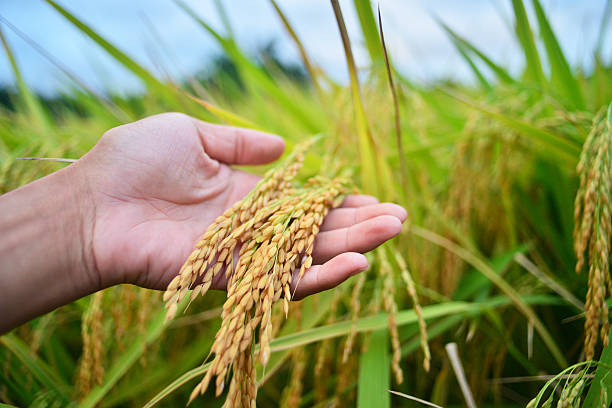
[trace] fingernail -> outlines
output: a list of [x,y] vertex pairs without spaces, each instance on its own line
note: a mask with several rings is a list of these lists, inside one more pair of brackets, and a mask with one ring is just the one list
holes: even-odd
[[399,218],[402,223],[407,219],[408,215],[406,209],[399,205],[397,205],[398,208]]
[[365,256],[362,258],[362,262],[361,262],[359,267],[358,268],[358,272],[362,272],[368,269],[369,267],[369,263],[366,257]]

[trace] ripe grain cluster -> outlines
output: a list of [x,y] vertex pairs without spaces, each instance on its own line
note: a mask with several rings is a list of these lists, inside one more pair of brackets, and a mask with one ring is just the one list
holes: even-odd
[[593,127],[585,143],[577,169],[580,179],[580,183],[575,202],[575,215],[574,245],[577,258],[576,270],[579,274],[586,267],[588,271],[588,289],[585,307],[586,314],[585,323],[585,355],[588,360],[593,359],[599,333],[606,347],[609,343],[608,335],[610,328],[606,298],[612,291],[612,283],[609,270],[610,241],[612,236],[612,184],[612,104],[606,113],[602,111],[594,121]]
[[330,209],[340,204],[344,196],[346,181],[340,178],[332,180],[315,176],[302,186],[295,185],[295,177],[302,165],[305,151],[311,142],[307,143],[298,146],[284,164],[268,172],[250,194],[219,216],[204,234],[176,277],[171,281],[164,296],[168,319],[176,314],[179,302],[189,294],[191,300],[204,293],[224,274],[227,281],[227,297],[222,310],[222,323],[211,350],[214,357],[203,379],[193,390],[191,399],[205,392],[212,378],[216,377],[216,394],[220,396],[231,371],[231,381],[226,401],[226,407],[254,406],[257,390],[254,362],[258,360],[265,365],[270,358],[270,343],[273,332],[272,323],[272,308],[276,301],[282,301],[285,317],[289,310],[289,302],[299,281],[311,265],[314,242],[324,218]]

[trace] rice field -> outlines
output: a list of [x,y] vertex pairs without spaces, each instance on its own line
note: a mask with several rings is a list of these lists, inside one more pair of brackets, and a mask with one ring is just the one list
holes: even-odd
[[[20,75],[20,66],[1,30],[0,37],[17,86],[0,109],[0,194],[71,164],[52,160],[21,160],[25,157],[79,159],[110,128],[161,112],[178,111],[206,121],[264,130],[284,137],[287,155],[278,164],[246,169],[260,173],[265,180],[243,201],[236,204],[210,228],[165,293],[122,284],[68,304],[0,337],[0,407],[102,407],[222,406],[303,407],[515,406],[608,407],[612,398],[612,352],[609,335],[612,150],[612,66],[602,58],[612,7],[608,0],[601,27],[592,71],[570,66],[539,0],[512,0],[512,27],[525,59],[521,74],[513,74],[443,22],[439,23],[475,77],[474,86],[446,81],[423,85],[397,71],[385,44],[384,20],[367,0],[355,0],[342,4],[355,9],[370,61],[368,67],[355,66],[352,43],[338,0],[329,1],[344,49],[349,84],[337,83],[311,60],[280,1],[269,0],[302,59],[298,70],[247,54],[227,30],[219,32],[181,0],[175,3],[203,29],[195,35],[212,37],[223,50],[223,67],[207,78],[160,79],[136,62],[120,44],[112,44],[69,10],[68,2],[44,1],[147,86],[143,95],[121,96],[93,91],[64,67],[73,91],[51,101],[34,93]],[[289,276],[291,269],[308,267],[312,242],[327,211],[354,190],[402,205],[409,213],[400,236],[367,254],[370,268],[332,290],[290,302]],[[208,290],[216,269],[209,268],[202,283],[193,287],[193,276],[213,262],[232,264],[228,256],[237,245],[243,245],[237,267],[249,272],[254,262],[266,273],[229,283],[227,292]],[[246,288],[266,288],[239,314],[235,307]],[[246,329],[237,343],[226,333],[242,324]],[[277,273],[275,286],[265,279]],[[275,268],[269,260],[281,259]],[[222,2],[215,2],[224,16]]]

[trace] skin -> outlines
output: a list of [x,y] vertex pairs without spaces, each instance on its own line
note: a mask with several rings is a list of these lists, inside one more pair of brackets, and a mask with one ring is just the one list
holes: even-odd
[[[104,134],[94,148],[74,164],[0,197],[0,326],[0,333],[8,331],[30,319],[83,296],[119,283],[129,283],[144,287],[163,290],[178,271],[200,236],[218,215],[248,193],[259,180],[258,176],[230,167],[230,165],[254,165],[272,162],[282,154],[285,144],[280,137],[252,130],[209,124],[179,113],[166,113],[114,128]],[[405,209],[390,203],[380,203],[372,196],[354,195],[346,198],[341,207],[330,211],[315,242],[312,267],[306,272],[295,291],[296,299],[334,287],[353,275],[368,268],[367,259],[361,253],[371,250],[398,234],[406,217]],[[213,289],[225,289],[225,279],[213,281]]]

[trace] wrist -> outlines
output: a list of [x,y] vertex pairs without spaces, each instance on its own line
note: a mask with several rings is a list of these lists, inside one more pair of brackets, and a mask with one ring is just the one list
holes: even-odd
[[28,319],[100,289],[100,280],[96,273],[90,249],[88,231],[92,224],[93,215],[95,211],[92,207],[86,181],[81,175],[80,165],[76,163],[68,167],[4,195],[0,199],[0,285],[3,289],[3,296],[0,300],[0,310],[6,311],[5,320],[0,322],[0,332],[17,325]]
[[104,288],[102,279],[97,267],[92,245],[93,239],[93,232],[95,225],[95,205],[91,191],[91,187],[87,176],[88,172],[83,168],[84,164],[79,161],[49,176],[56,178],[53,180],[54,187],[62,196],[60,203],[63,208],[59,213],[67,239],[64,241],[66,257],[64,261],[75,284],[75,289],[88,294]]

